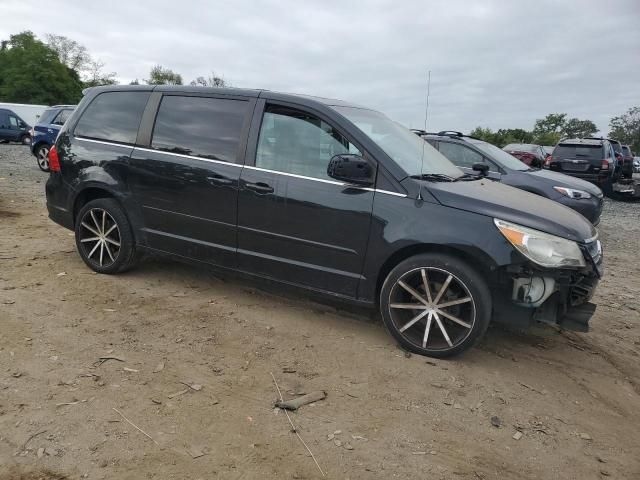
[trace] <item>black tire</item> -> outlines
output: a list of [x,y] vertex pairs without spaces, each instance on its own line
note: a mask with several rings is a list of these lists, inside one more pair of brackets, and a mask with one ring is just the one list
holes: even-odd
[[20,142],[21,143],[24,145],[30,145],[32,140],[30,136],[29,135],[25,135],[21,137]]
[[[115,199],[109,198],[100,198],[89,202],[82,207],[77,216],[75,230],[76,246],[84,262],[93,270],[99,273],[110,274],[123,272],[135,266],[137,262],[136,246],[130,223],[123,209]],[[100,238],[105,240],[90,240],[93,238]],[[108,235],[100,236],[101,232]]]
[[46,144],[42,144],[37,147],[35,151],[35,155],[38,166],[41,170],[45,172],[49,172],[48,151],[49,153],[50,146]]
[[[397,265],[388,275],[382,287],[380,297],[380,311],[386,328],[404,349],[417,354],[441,358],[456,355],[468,349],[486,332],[491,318],[492,308],[491,294],[484,278],[473,268],[465,262],[451,255],[434,253],[427,253],[408,258]],[[422,296],[422,301],[416,301],[416,297],[400,284],[400,280]],[[411,281],[418,274],[416,289],[411,285]],[[424,286],[425,277],[429,286],[429,294]],[[418,307],[415,310],[411,308],[414,304]],[[447,306],[448,302],[456,305]],[[434,301],[429,303],[427,297]],[[455,323],[450,317],[456,318]],[[442,287],[446,287],[441,294]]]

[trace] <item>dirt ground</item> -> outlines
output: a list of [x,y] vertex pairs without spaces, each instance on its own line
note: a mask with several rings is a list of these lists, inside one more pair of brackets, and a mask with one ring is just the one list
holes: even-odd
[[[73,234],[47,219],[44,197],[45,175],[24,146],[0,145],[0,479],[291,479],[319,479],[322,474],[292,430],[285,415],[272,407],[278,396],[271,371],[285,396],[325,389],[327,398],[291,414],[292,421],[329,479],[640,479],[640,203],[607,202],[599,229],[605,250],[607,271],[594,300],[599,305],[589,334],[561,333],[544,325],[524,334],[492,328],[477,347],[455,360],[434,360],[402,352],[377,320],[290,292],[282,294],[275,288],[222,277],[209,271],[162,259],[149,259],[133,272],[117,276],[93,275],[75,251]],[[117,357],[101,364],[99,357]]]

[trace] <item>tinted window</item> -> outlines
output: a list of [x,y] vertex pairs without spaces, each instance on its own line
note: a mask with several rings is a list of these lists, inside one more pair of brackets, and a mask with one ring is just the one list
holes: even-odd
[[64,125],[64,124],[71,115],[73,111],[72,110],[64,109],[66,110],[61,110],[52,123],[58,125]]
[[457,166],[461,167],[472,168],[473,164],[483,162],[483,156],[467,147],[459,144],[440,141],[440,152]]
[[504,168],[521,171],[525,171],[529,170],[529,167],[518,159],[492,144],[480,141],[474,141],[474,145],[488,156],[492,160],[496,162]]
[[631,156],[631,152],[629,147],[627,146],[623,146],[622,149],[623,155],[626,156]]
[[38,123],[45,123],[43,124],[51,123],[52,120],[55,116],[58,111],[55,109],[46,109],[38,119]]
[[265,112],[261,128],[256,158],[256,166],[261,168],[323,179],[330,179],[327,174],[327,167],[330,160],[334,155],[348,153],[361,155],[360,151],[330,125],[315,116],[304,112],[278,107],[271,107]]
[[215,98],[176,96],[165,96],[162,100],[156,120],[152,140],[152,148],[169,152],[235,163],[242,129],[249,103],[245,101]]
[[599,160],[603,158],[603,149],[602,145],[575,145],[561,144],[555,147],[553,155],[554,158],[562,160],[564,158],[577,159],[581,158],[588,159],[597,159]]
[[106,92],[98,95],[85,110],[75,129],[75,134],[85,137],[131,144],[135,143],[139,126],[150,92]]

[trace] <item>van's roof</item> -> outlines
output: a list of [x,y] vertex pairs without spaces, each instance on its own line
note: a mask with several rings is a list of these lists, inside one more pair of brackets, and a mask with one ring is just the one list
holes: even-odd
[[559,142],[559,145],[563,146],[568,145],[601,145],[605,139],[589,138],[575,138],[573,139],[564,139]]
[[329,106],[340,106],[367,109],[367,107],[362,106],[336,99],[332,99],[302,94],[281,93],[268,90],[260,89],[229,88],[175,85],[114,85],[88,88],[83,91],[84,95],[89,92],[128,91],[133,91],[137,90],[146,91],[174,92],[191,93],[206,93],[250,97],[255,98],[259,97],[284,101],[289,100],[299,103],[306,103],[310,104],[317,103]]

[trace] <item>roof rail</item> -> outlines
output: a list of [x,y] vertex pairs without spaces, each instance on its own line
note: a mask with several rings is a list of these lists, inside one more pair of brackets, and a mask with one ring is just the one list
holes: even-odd
[[465,136],[465,135],[458,131],[446,130],[448,131],[441,131],[437,133],[438,135],[445,136],[456,136],[460,137]]

